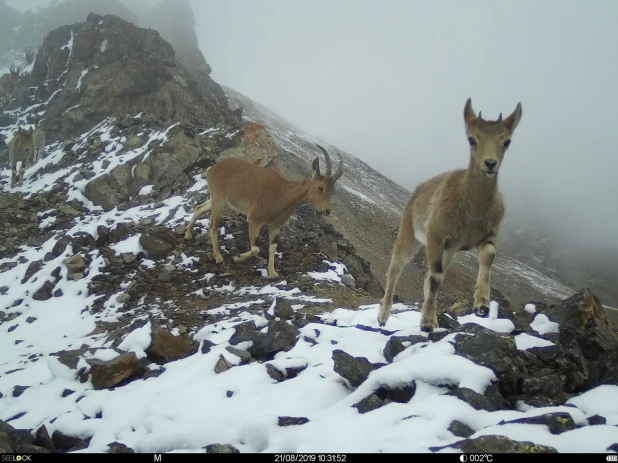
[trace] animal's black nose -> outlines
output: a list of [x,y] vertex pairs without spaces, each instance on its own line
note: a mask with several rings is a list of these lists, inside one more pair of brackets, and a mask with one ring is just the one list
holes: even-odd
[[488,159],[484,161],[485,165],[491,170],[496,166],[497,162],[497,161],[492,159]]

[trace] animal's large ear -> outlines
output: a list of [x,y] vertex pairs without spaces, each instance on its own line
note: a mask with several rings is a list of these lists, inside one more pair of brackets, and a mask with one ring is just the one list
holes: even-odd
[[466,126],[469,126],[473,124],[477,121],[477,117],[472,107],[471,100],[471,98],[468,98],[465,105],[464,112],[464,119]]
[[316,157],[313,162],[312,165],[312,180],[315,180],[319,178],[320,177],[319,158]]
[[521,103],[518,103],[513,113],[509,117],[504,120],[504,124],[507,129],[510,133],[514,133],[513,132],[519,123],[522,115],[522,108]]

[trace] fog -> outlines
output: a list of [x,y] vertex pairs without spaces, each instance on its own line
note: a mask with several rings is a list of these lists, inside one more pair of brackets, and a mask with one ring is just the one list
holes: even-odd
[[[545,2],[526,0],[515,2],[441,0],[436,2],[404,0],[375,1],[363,0],[307,1],[263,0],[191,0],[200,47],[212,69],[212,79],[241,92],[307,131],[366,161],[369,165],[410,190],[419,182],[443,171],[467,166],[469,151],[463,124],[463,109],[466,99],[471,96],[474,109],[488,119],[509,115],[521,101],[524,113],[500,172],[500,184],[507,206],[507,220],[514,225],[548,227],[570,240],[618,247],[615,231],[618,227],[618,163],[617,148],[618,68],[618,3],[613,0]],[[20,10],[49,1],[8,0]]]

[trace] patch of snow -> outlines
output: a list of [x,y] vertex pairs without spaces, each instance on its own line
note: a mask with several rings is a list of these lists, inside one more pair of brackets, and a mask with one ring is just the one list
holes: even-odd
[[152,185],[145,185],[145,186],[141,188],[138,194],[138,195],[142,196],[146,196],[150,195],[153,191],[154,190],[154,186]]
[[536,347],[545,347],[555,345],[553,342],[527,334],[528,333],[522,333],[514,337],[517,349],[521,350],[525,350]]
[[559,333],[559,323],[551,322],[546,315],[542,314],[537,314],[530,326],[536,331],[540,334]]
[[536,311],[536,306],[533,304],[526,304],[524,308],[524,309],[527,313],[534,314]]
[[110,246],[110,248],[114,250],[117,255],[127,253],[137,254],[141,252],[145,252],[139,241],[141,234],[142,233],[138,233]]

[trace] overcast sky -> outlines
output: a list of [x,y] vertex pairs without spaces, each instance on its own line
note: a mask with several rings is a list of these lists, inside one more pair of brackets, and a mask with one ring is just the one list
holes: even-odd
[[[618,130],[618,0],[573,1],[525,0],[506,2],[491,0],[382,1],[356,0],[192,0],[200,46],[213,70],[212,78],[243,93],[306,131],[359,157],[406,188],[443,171],[467,166],[469,151],[463,125],[463,109],[466,99],[471,96],[474,109],[488,119],[510,114],[521,101],[524,113],[500,173],[502,190],[509,209],[549,217],[571,232],[604,231],[592,239],[614,239],[618,223]],[[7,0],[21,9],[47,1]]]
[[517,2],[497,2],[493,0],[437,0],[433,2],[406,0],[324,0],[302,1],[272,0],[193,1],[200,45],[213,70],[212,77],[258,101],[309,132],[354,154],[407,188],[442,171],[467,166],[469,151],[463,125],[463,109],[466,99],[471,96],[474,109],[487,119],[510,114],[521,101],[524,114],[506,156],[500,180],[507,204],[548,213],[569,227],[595,227],[618,229],[618,59],[618,2],[614,0],[572,1],[521,0]]

